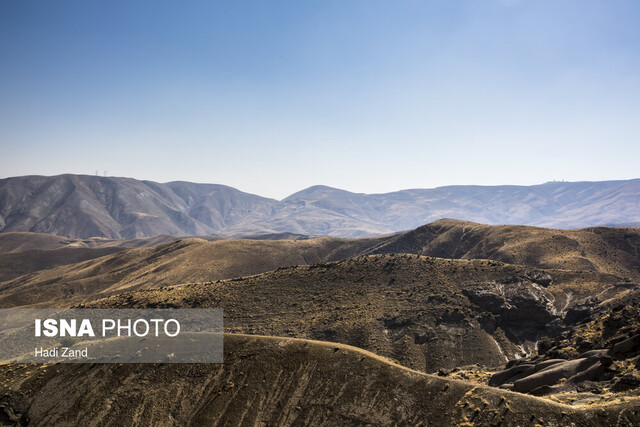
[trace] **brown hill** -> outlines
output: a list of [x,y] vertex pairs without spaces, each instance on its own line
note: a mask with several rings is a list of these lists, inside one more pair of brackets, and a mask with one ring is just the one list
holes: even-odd
[[63,265],[74,264],[122,251],[124,249],[118,248],[103,248],[97,249],[75,248],[65,248],[56,250],[28,250],[20,252],[0,253],[0,283],[6,281],[28,274],[57,267]]
[[[133,247],[142,248],[164,242],[174,242],[176,238],[171,236],[125,240],[91,239],[75,239],[61,240],[56,237],[27,233],[0,233],[0,247],[10,250],[33,247],[43,240],[43,247],[63,247],[64,251],[24,251],[17,254],[0,254],[0,306],[20,305],[53,302],[69,298],[75,303],[127,289],[155,288],[165,284],[208,281],[256,274],[280,267],[337,260],[368,253],[409,253],[447,258],[488,259],[534,267],[597,271],[635,280],[640,280],[640,229],[601,228],[569,231],[553,230],[519,226],[490,226],[453,220],[442,220],[399,235],[364,239],[306,239],[302,236],[289,234],[252,236],[251,239],[301,239],[297,242],[236,240],[214,243],[199,239],[185,239],[180,243],[118,253],[106,258],[94,259],[105,254]],[[571,297],[575,299],[589,295],[589,289],[579,287]]]
[[558,230],[524,226],[494,226],[454,220],[440,220],[411,231],[392,237],[369,252],[374,253],[409,253],[446,258],[479,259],[491,259],[508,263],[525,265],[537,268],[554,268],[595,271],[626,277],[636,281],[640,280],[640,228],[594,228],[579,230]]
[[564,425],[596,426],[605,425],[636,425],[640,420],[636,401],[610,406],[590,408],[576,408],[536,398],[469,383],[430,376],[401,367],[374,354],[343,345],[291,339],[225,335],[225,364],[185,365],[92,364],[88,365],[0,365],[0,420],[1,424],[30,425],[289,425],[539,425],[559,426]]
[[[0,283],[20,276],[39,271],[51,269],[58,266],[73,264],[133,248],[146,248],[182,240],[178,236],[162,235],[154,237],[119,240],[100,238],[74,239],[46,234],[25,232],[23,233],[0,233]],[[308,236],[286,233],[278,234],[266,234],[243,236],[242,239],[261,240],[307,240]],[[214,241],[224,239],[218,236],[201,236],[198,240]]]
[[[114,240],[101,238],[75,239],[39,233],[0,233],[0,283],[23,275],[53,268],[59,266],[73,264],[133,248],[152,247],[160,244],[180,240],[176,237],[165,235],[149,238],[143,238],[124,240]],[[207,239],[216,240],[214,236]]]
[[619,281],[619,277],[593,272],[580,272],[565,270],[537,270],[486,260],[450,260],[409,255],[374,255],[323,264],[285,268],[250,277],[124,293],[86,304],[90,307],[199,307],[224,308],[225,330],[229,332],[298,337],[339,342],[360,347],[398,360],[406,366],[428,372],[476,363],[491,366],[501,365],[509,358],[530,353],[539,336],[559,334],[563,329],[562,317],[567,305],[566,293],[600,293]]
[[67,242],[68,238],[51,234],[20,232],[8,232],[4,233],[0,233],[0,253],[19,252],[27,250],[39,249],[44,250],[59,249],[66,246],[65,242]]
[[[208,281],[256,274],[286,266],[344,259],[358,254],[366,249],[379,243],[380,239],[357,239],[351,240],[327,238],[300,240],[221,240],[212,242],[196,238],[191,238],[149,248],[133,249],[73,264],[63,265],[51,269],[35,272],[0,283],[0,307],[27,306],[36,304],[52,306],[74,304],[128,290],[159,287],[168,284]],[[0,268],[0,274],[11,275],[25,270],[30,271],[67,261],[72,262],[74,257],[92,258],[103,252],[109,252],[114,248],[66,250],[16,253],[0,255],[0,259],[8,260],[4,268]]]
[[[109,248],[119,248],[124,249],[142,247],[151,247],[159,244],[172,242],[179,239],[179,237],[167,235],[161,235],[149,238],[139,238],[124,240],[118,240],[95,237],[83,239],[71,239],[66,237],[42,233],[18,232],[7,232],[5,233],[0,233],[0,253],[12,253],[38,249],[39,250],[53,250],[67,248],[84,248],[88,249]],[[213,236],[207,236],[206,239],[211,240],[220,239]]]

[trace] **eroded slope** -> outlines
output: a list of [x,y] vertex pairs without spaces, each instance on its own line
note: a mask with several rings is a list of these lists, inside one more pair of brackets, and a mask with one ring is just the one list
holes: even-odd
[[370,253],[409,253],[446,258],[488,259],[540,268],[556,268],[578,270],[598,271],[628,278],[636,281],[640,280],[640,228],[594,228],[579,230],[558,230],[515,225],[495,226],[447,219],[434,222],[405,233],[390,238]]
[[374,255],[331,263],[285,268],[250,277],[124,293],[86,305],[90,307],[200,307],[224,308],[225,313],[225,329],[229,332],[298,337],[340,342],[361,347],[398,360],[406,366],[428,372],[474,363],[497,366],[509,358],[527,354],[535,340],[545,334],[559,334],[564,328],[562,320],[564,301],[555,295],[564,296],[567,290],[585,286],[602,290],[610,288],[619,278],[598,273],[561,270],[538,270],[486,260],[450,260],[409,255]]
[[289,339],[226,335],[225,340],[225,363],[200,365],[0,365],[1,378],[0,422],[36,425],[264,425],[463,425],[530,425],[565,426],[633,425],[640,421],[638,408],[632,403],[602,408],[575,408],[532,397],[463,382],[438,378],[402,368],[371,353],[340,345]]
[[[310,264],[347,258],[359,254],[365,249],[379,243],[381,239],[342,239],[324,238],[304,240],[221,240],[212,242],[196,238],[191,238],[149,248],[132,249],[74,264],[64,265],[54,268],[29,274],[0,283],[0,307],[32,306],[36,305],[65,306],[129,290],[160,287],[169,284],[215,280],[256,274],[282,267],[303,264]],[[45,258],[50,261],[55,253]],[[7,254],[8,258],[21,255]]]

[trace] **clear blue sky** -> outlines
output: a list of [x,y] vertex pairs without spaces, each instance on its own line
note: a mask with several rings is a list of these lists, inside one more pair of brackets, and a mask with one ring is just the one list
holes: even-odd
[[552,180],[600,180],[640,178],[640,2],[636,0],[472,0],[164,1],[39,1],[1,0],[0,11],[0,177],[34,174],[85,173],[107,170],[109,175],[161,181],[182,180],[227,184],[249,192],[279,198],[311,185],[322,184],[367,193],[455,184],[534,184]]

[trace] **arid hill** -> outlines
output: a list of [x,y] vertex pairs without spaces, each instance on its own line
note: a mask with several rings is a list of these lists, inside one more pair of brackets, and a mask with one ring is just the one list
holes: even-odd
[[23,251],[36,249],[45,250],[60,249],[66,246],[65,242],[69,240],[65,237],[49,234],[40,233],[18,232],[6,232],[0,234],[0,253],[21,252]]
[[562,317],[570,301],[566,296],[589,288],[593,294],[609,290],[614,294],[618,277],[599,273],[564,270],[538,270],[486,260],[451,260],[409,255],[372,255],[331,263],[283,268],[255,276],[208,283],[165,287],[160,289],[121,293],[86,305],[90,307],[113,308],[146,307],[203,307],[224,309],[226,332],[295,337],[339,342],[363,348],[400,361],[403,365],[427,372],[476,363],[495,367],[514,357],[528,354],[539,337],[547,334],[556,335],[564,330]]
[[[638,273],[639,230],[601,228],[566,231],[514,226],[489,226],[453,220],[442,220],[403,234],[359,239],[316,238],[287,234],[251,236],[256,240],[217,240],[165,237],[124,241],[101,239],[61,239],[29,234],[0,234],[2,274],[17,275],[22,267],[29,273],[0,282],[0,307],[39,306],[133,307],[212,307],[225,309],[225,331],[256,337],[229,335],[225,365],[90,365],[0,366],[0,389],[7,390],[0,399],[0,421],[24,420],[43,426],[71,419],[76,423],[119,424],[126,416],[135,424],[157,419],[159,424],[215,423],[221,420],[249,420],[293,424],[300,422],[350,424],[437,423],[576,425],[633,424],[638,420],[640,325]],[[552,399],[568,403],[587,402],[594,408],[561,406]],[[352,345],[394,360],[390,362],[345,346]],[[546,400],[500,390],[496,387],[546,396]],[[443,378],[428,377],[403,367],[423,372],[440,372]],[[477,384],[455,382],[453,378],[473,379]]]
[[490,224],[518,224],[571,229],[605,225],[638,224],[640,220],[640,180],[591,182],[553,182],[531,186],[452,186],[429,189],[412,189],[383,194],[361,194],[319,185],[310,187],[279,201],[250,194],[222,185],[181,182],[158,183],[127,178],[105,177],[67,174],[53,177],[31,176],[0,179],[0,232],[40,232],[79,238],[95,237],[118,238],[153,237],[163,234],[186,236],[213,235],[236,236],[267,233],[291,233],[340,237],[359,237],[404,231],[443,218],[454,218]]
[[260,211],[266,214],[276,201],[247,193],[222,185],[175,182],[164,184],[127,178],[105,177],[66,174],[52,177],[32,176],[9,178],[0,180],[0,230],[5,232],[18,231],[47,233],[77,238],[102,237],[118,239],[122,238],[153,237],[164,234],[188,236],[216,234],[240,220],[249,213]]
[[[30,250],[54,250],[68,248],[97,249],[111,248],[126,249],[145,247],[152,247],[160,244],[172,242],[180,239],[179,237],[168,235],[161,235],[149,238],[121,239],[110,239],[95,237],[83,239],[72,239],[67,237],[41,233],[19,232],[8,232],[4,233],[0,233],[0,253],[11,253],[24,252]],[[213,236],[205,236],[206,240],[216,240],[221,238]]]
[[97,258],[122,251],[124,249],[112,247],[112,248],[89,249],[83,248],[66,248],[54,250],[44,250],[34,249],[18,252],[0,253],[0,283],[14,279],[18,277],[41,271],[48,270],[59,266],[80,263],[84,261]]
[[[148,248],[141,248],[122,251],[118,248],[86,249],[80,248],[0,254],[0,260],[6,260],[5,268],[0,267],[0,273],[9,279],[0,283],[0,307],[28,306],[37,304],[49,306],[74,304],[128,290],[154,288],[169,284],[209,281],[257,274],[281,267],[344,259],[358,254],[371,247],[380,243],[380,239],[342,239],[326,238],[303,240],[229,240],[207,241],[196,237]],[[94,258],[74,264],[65,264],[73,261],[73,256]],[[29,269],[33,272],[16,278],[10,276]],[[93,257],[118,249],[120,252],[97,258]],[[46,267],[66,263],[53,268],[37,271],[39,266]]]
[[414,230],[391,237],[369,252],[372,253],[408,253],[445,258],[476,259],[489,259],[538,268],[554,268],[593,271],[618,275],[636,281],[640,281],[640,228],[592,228],[580,230],[558,230],[524,226],[493,226],[463,221],[444,219],[425,225]]
[[225,364],[185,365],[92,364],[88,365],[0,365],[0,423],[12,425],[55,425],[62,424],[89,425],[333,425],[529,425],[566,426],[636,425],[640,420],[637,401],[606,407],[576,408],[537,398],[465,382],[439,378],[403,368],[374,354],[343,345],[284,338],[225,335]]
[[[165,285],[209,281],[258,274],[281,267],[310,264],[344,259],[365,254],[408,253],[448,258],[489,259],[532,267],[593,271],[611,274],[634,281],[640,281],[640,229],[604,228],[564,231],[521,226],[490,226],[454,220],[441,220],[406,233],[375,238],[350,239],[319,238],[306,240],[303,235],[251,235],[251,239],[215,241],[216,237],[182,239],[179,243],[171,236],[120,241],[107,239],[61,240],[55,238],[49,247],[55,248],[61,245],[63,249],[31,250],[0,255],[0,306],[51,304],[64,299],[65,304],[78,303],[125,290],[155,288]],[[9,251],[32,247],[38,241],[51,241],[47,235],[0,233],[0,244]],[[590,288],[580,288],[573,291],[572,299],[589,296]],[[20,246],[16,237],[24,236],[25,246]],[[161,245],[156,244],[165,241],[171,242]],[[140,249],[124,250],[131,247]]]
[[[152,247],[160,244],[180,240],[176,237],[165,235],[149,238],[143,238],[124,240],[115,240],[100,238],[74,239],[39,233],[0,233],[0,283],[24,275],[50,269],[64,265],[74,264],[133,248]],[[215,236],[206,239],[216,240]]]
[[[73,239],[41,233],[28,233],[0,233],[0,283],[24,275],[64,265],[74,264],[134,248],[147,248],[174,242],[183,239],[175,236],[163,235],[150,238],[140,238],[120,240],[101,238]],[[284,233],[243,236],[242,239],[259,240],[307,240],[307,236]],[[197,241],[203,243],[224,239],[218,236],[200,236]]]

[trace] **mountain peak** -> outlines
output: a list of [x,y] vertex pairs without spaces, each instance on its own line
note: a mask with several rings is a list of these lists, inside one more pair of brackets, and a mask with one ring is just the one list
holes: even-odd
[[358,194],[356,193],[352,193],[348,191],[324,185],[314,185],[299,191],[283,199],[283,202],[287,200],[297,199],[302,196],[315,195],[324,193],[343,194]]
[[181,182],[160,183],[124,178],[64,174],[54,177],[31,176],[0,179],[0,232],[35,232],[62,235],[72,238],[103,237],[114,239],[157,236],[161,234],[180,235],[223,235],[228,236],[267,233],[292,233],[304,235],[325,235],[337,237],[359,237],[390,233],[411,229],[445,218],[488,224],[509,224],[572,229],[614,224],[621,225],[639,224],[640,220],[640,180],[564,183],[530,186],[457,186],[406,190],[383,194],[355,193],[324,185],[314,185],[279,201],[240,191],[224,185]]

